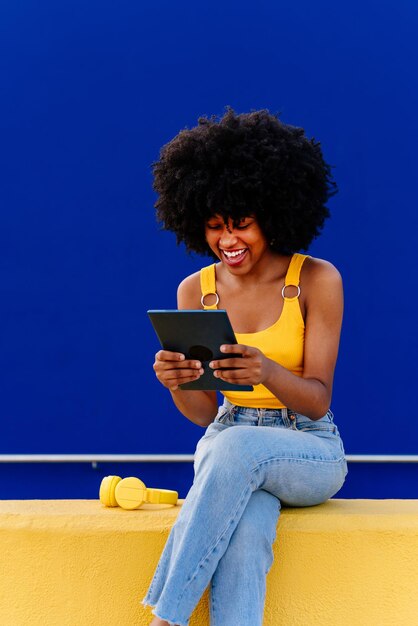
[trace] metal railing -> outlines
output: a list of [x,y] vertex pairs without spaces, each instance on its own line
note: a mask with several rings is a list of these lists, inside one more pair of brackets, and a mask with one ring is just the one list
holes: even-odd
[[[108,463],[119,462],[123,463],[150,462],[166,463],[179,462],[193,462],[194,458],[194,454],[0,454],[0,463],[85,463]],[[406,455],[402,454],[396,455],[384,454],[380,455],[376,454],[347,454],[346,457],[347,462],[356,463],[418,463],[418,455]]]

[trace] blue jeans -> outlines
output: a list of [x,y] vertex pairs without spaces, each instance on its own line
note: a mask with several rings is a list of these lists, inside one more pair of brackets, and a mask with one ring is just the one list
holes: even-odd
[[153,614],[174,625],[187,626],[191,615],[206,587],[210,584],[210,626],[262,626],[267,576],[273,560],[273,546],[281,506],[302,507],[320,504],[337,493],[343,485],[347,471],[343,445],[331,411],[316,421],[287,409],[258,409],[237,407],[225,400],[216,417],[197,444],[194,463],[195,478],[168,539],[148,591],[141,604],[154,606]]

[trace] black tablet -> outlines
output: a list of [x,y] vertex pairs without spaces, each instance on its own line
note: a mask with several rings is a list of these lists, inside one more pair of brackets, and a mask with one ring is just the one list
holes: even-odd
[[241,358],[240,354],[229,354],[220,352],[220,345],[225,344],[233,344],[237,343],[229,318],[225,310],[148,310],[148,314],[161,345],[164,350],[183,353],[187,359],[196,359],[202,362],[204,372],[198,380],[180,385],[180,389],[203,390],[227,390],[252,391],[253,387],[249,385],[239,385],[226,382],[214,377],[213,370],[209,366],[209,362],[216,359]]

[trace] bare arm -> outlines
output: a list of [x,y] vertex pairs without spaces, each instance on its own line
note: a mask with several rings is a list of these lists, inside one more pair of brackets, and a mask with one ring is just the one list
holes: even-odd
[[[343,296],[341,276],[331,264],[324,262],[318,262],[309,271],[309,279],[305,282],[308,293],[306,300],[305,338],[304,355],[304,369],[302,377],[297,376],[279,364],[265,357],[258,349],[245,346],[229,346],[227,352],[240,352],[245,358],[227,362],[232,366],[240,369],[224,372],[215,371],[215,375],[226,380],[246,384],[263,384],[286,406],[315,420],[323,416],[330,406],[334,373],[338,350],[343,310]],[[220,366],[221,361],[213,361],[214,370]]]

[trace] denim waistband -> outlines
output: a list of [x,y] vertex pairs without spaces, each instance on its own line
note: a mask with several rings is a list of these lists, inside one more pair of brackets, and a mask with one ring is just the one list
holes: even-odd
[[267,408],[242,407],[237,405],[235,405],[225,398],[224,397],[223,406],[229,411],[238,411],[242,414],[245,414],[249,416],[260,417],[260,416],[273,417],[294,417],[296,414],[296,412],[286,407],[282,408],[275,408],[271,409]]
[[[278,418],[282,418],[285,422],[289,419],[292,421],[296,420],[312,422],[313,421],[309,418],[288,407],[271,409],[267,408],[242,407],[233,404],[224,397],[223,406],[229,413],[233,415],[239,411],[239,414],[260,419],[261,418],[271,419]],[[330,408],[320,421],[328,421],[334,424],[334,415]]]

